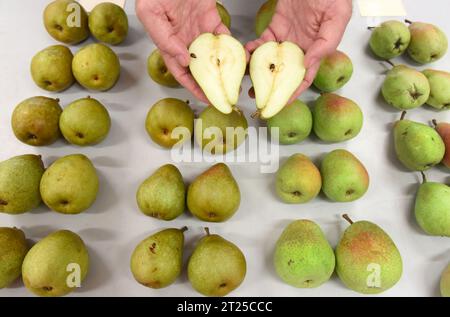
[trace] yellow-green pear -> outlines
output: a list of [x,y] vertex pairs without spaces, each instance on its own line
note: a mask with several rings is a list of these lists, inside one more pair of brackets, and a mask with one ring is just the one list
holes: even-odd
[[367,192],[369,185],[369,175],[363,164],[351,153],[343,149],[339,149],[331,152],[326,155],[322,162],[320,169],[322,177],[322,189],[326,196],[333,201],[342,202],[350,202],[360,198]]
[[445,145],[442,139],[436,130],[427,125],[420,123],[404,119],[406,112],[403,112],[401,118],[394,124],[394,134],[395,150],[398,158],[404,166],[411,170],[420,171],[424,171],[441,162],[445,153]]
[[61,45],[54,45],[44,49],[36,54],[31,61],[31,74],[34,81],[39,87],[47,91],[58,92],[62,91],[70,87],[75,81],[72,72],[72,65],[73,55],[68,47]]
[[380,58],[386,60],[399,56],[405,52],[411,40],[411,35],[407,26],[402,22],[394,20],[382,22],[377,28],[368,28],[373,29],[369,43],[371,49],[374,54]]
[[195,124],[195,139],[204,152],[215,154],[223,154],[236,149],[238,147],[245,141],[247,134],[248,123],[243,113],[237,111],[233,111],[229,114],[225,114],[221,112],[214,107],[209,106],[203,110]]
[[192,214],[203,221],[218,222],[222,222],[232,217],[238,209],[240,204],[240,192],[239,187],[227,165],[223,163],[218,163],[210,168],[195,179],[188,188],[187,197],[187,204],[188,208]]
[[422,72],[427,78],[429,82],[430,86],[430,94],[428,99],[426,103],[430,106],[436,109],[442,110],[446,110],[450,109],[450,72],[440,71],[431,69],[427,69]]
[[98,43],[94,43],[81,48],[75,55],[72,62],[72,66],[73,74],[79,84],[88,89],[98,91],[104,91],[108,90],[114,86],[118,80],[120,75],[120,63],[119,59],[114,51],[106,45]]
[[43,16],[44,25],[47,31],[54,39],[67,44],[76,44],[84,40],[89,36],[88,19],[88,15],[82,6],[76,0],[56,0],[52,2],[45,8]]
[[109,132],[111,124],[111,119],[107,110],[99,101],[88,96],[87,98],[78,99],[67,106],[62,112],[59,123],[61,132],[66,140],[70,143],[82,146],[98,144],[105,139]]
[[206,296],[224,296],[238,287],[244,280],[246,273],[246,260],[244,254],[236,245],[216,234],[210,234],[209,229],[205,227],[206,235],[197,244],[192,254],[189,259],[187,271],[189,280],[193,288],[200,293]]
[[182,176],[178,168],[171,164],[167,164],[160,167],[148,178],[140,185],[136,194],[136,199],[140,210],[146,215],[163,220],[172,220],[176,218],[184,212],[185,208],[186,191]]
[[22,269],[22,263],[29,248],[24,234],[22,230],[16,228],[0,227],[0,289],[7,287],[17,279],[21,275]]
[[406,20],[406,22],[410,24],[409,28],[411,35],[411,40],[407,50],[410,57],[419,64],[424,64],[433,62],[441,58],[446,54],[448,47],[448,41],[444,32],[439,28],[433,24],[418,22],[413,22]]
[[450,237],[450,186],[442,183],[432,182],[427,181],[424,173],[422,171],[423,182],[420,186],[416,195],[415,202],[415,207],[414,211],[416,220],[420,227],[429,235],[442,236]]
[[274,128],[278,129],[279,143],[285,145],[295,144],[304,140],[309,136],[312,129],[313,121],[311,112],[308,106],[300,100],[296,100],[290,104],[285,106],[279,113],[267,120],[267,125],[270,134]]
[[130,268],[133,275],[137,282],[147,287],[157,289],[166,287],[173,283],[179,276],[182,270],[184,239],[184,233],[187,229],[187,226],[180,229],[166,229],[158,232],[150,236],[139,243],[133,251],[130,262]]
[[155,103],[148,112],[145,123],[145,127],[148,134],[153,141],[159,145],[167,148],[171,148],[176,145],[180,145],[191,140],[194,129],[194,112],[187,102],[173,98],[165,98]]
[[59,99],[55,99],[39,96],[36,97],[28,98],[17,105],[13,112],[11,120],[12,129],[15,135],[21,142],[34,146],[40,146],[49,145],[55,142],[60,137],[59,121],[62,110],[59,104]]
[[50,297],[63,296],[73,291],[78,287],[82,287],[82,283],[87,275],[89,264],[89,257],[87,249],[82,239],[76,233],[66,230],[62,230],[52,233],[34,245],[27,254],[23,262],[22,271],[22,275],[23,281],[28,290],[36,295],[44,297]]
[[383,292],[392,287],[400,280],[403,268],[402,259],[398,249],[395,244],[386,232],[374,223],[367,221],[362,221],[354,222],[346,215],[343,216],[351,225],[346,229],[337,246],[335,251],[336,257],[336,271],[340,279],[348,288],[360,293],[367,294],[375,294]]
[[31,210],[39,206],[41,202],[41,197],[39,189],[41,178],[44,172],[44,166],[40,156],[31,154],[13,157],[0,163],[0,213],[17,214],[23,213]]
[[178,82],[170,72],[167,67],[159,49],[155,49],[149,56],[147,60],[147,69],[148,73],[152,80],[161,85],[168,87],[175,88],[181,86]]
[[319,194],[322,184],[320,171],[308,157],[302,154],[295,154],[288,158],[288,159],[279,169],[276,176],[276,190],[277,194],[284,202],[297,204],[301,203],[305,203],[313,199]]
[[275,12],[278,1],[279,0],[268,0],[261,6],[257,13],[255,20],[255,27],[254,25],[255,32],[258,37],[260,37],[267,27],[268,27],[272,20],[272,18]]
[[312,288],[317,287],[329,280],[334,270],[335,264],[335,257],[334,252],[321,229],[317,224],[309,220],[298,220],[292,222],[286,227],[276,243],[274,258],[274,265],[277,273],[284,282],[298,288]]
[[123,8],[111,2],[103,2],[96,5],[89,14],[89,28],[93,36],[99,41],[113,45],[121,44],[126,39],[128,32],[128,18]]
[[353,65],[351,59],[344,53],[340,51],[336,50],[336,51],[322,59],[320,66],[313,83],[315,87],[324,92],[333,92],[341,88],[351,79],[353,72]]
[[222,3],[221,4],[218,0],[216,3],[216,5],[217,9],[222,22],[229,30],[231,27],[231,17],[229,13]]
[[445,122],[441,122],[439,123],[435,120],[432,121],[434,125],[436,130],[441,137],[445,145],[445,153],[444,157],[441,162],[443,165],[450,169],[450,123]]
[[450,297],[450,263],[443,272],[441,276],[440,283],[440,288],[441,296],[444,297]]
[[77,214],[82,212],[89,208],[94,202],[97,196],[99,185],[99,180],[95,168],[90,160],[84,154],[75,154],[62,157],[56,160],[45,172],[42,177],[40,185],[40,190],[43,201],[48,207],[57,212],[65,214]]

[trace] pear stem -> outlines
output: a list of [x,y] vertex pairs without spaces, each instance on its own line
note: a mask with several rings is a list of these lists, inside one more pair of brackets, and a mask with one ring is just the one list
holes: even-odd
[[253,119],[261,117],[260,116],[260,110],[258,110],[252,114],[251,117]]
[[404,19],[405,23],[410,24],[414,23],[410,20],[406,19],[405,20]]
[[183,232],[187,231],[189,229],[187,228],[189,227],[185,226],[181,228],[180,231]]
[[91,99],[91,96],[89,95],[85,98],[87,99]]
[[437,120],[436,119],[432,119],[432,123],[436,129],[437,126]]
[[186,100],[186,104],[190,105],[190,100]]
[[422,180],[422,184],[427,182],[426,176],[424,172],[422,171],[421,170]]
[[55,101],[59,103],[60,101],[60,99],[59,98],[55,98]]
[[405,117],[407,112],[405,111],[403,111],[401,115],[400,120],[404,120]]
[[207,236],[210,236],[210,232],[208,227],[205,227],[204,229],[206,233]]
[[349,214],[343,214],[342,216],[345,220],[349,222],[351,226],[353,223],[353,221],[351,219],[348,215]]
[[384,61],[390,65],[390,66],[395,67],[395,64],[390,60],[386,60]]
[[368,30],[372,30],[376,28],[375,27],[367,27]]

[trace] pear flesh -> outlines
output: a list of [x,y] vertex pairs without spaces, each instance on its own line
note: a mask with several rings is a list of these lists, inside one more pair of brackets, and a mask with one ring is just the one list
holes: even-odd
[[21,274],[22,264],[28,249],[27,242],[23,231],[15,228],[0,227],[0,255],[1,253],[0,262],[0,289],[7,287],[17,279]]
[[166,229],[148,237],[139,243],[136,247],[131,257],[130,264],[131,271],[137,282],[147,287],[157,289],[166,287],[173,283],[179,276],[182,270],[183,251],[184,243],[184,231],[188,229],[186,227],[181,229]]
[[225,296],[239,286],[244,280],[246,273],[246,260],[244,255],[238,247],[220,236],[215,234],[210,234],[207,230],[207,235],[199,241],[190,257],[187,268],[189,281],[195,290],[206,296]]
[[348,288],[360,293],[367,294],[375,294],[380,293],[394,286],[401,278],[403,267],[402,258],[395,244],[386,232],[375,224],[367,221],[360,221],[356,222],[351,222],[351,226],[346,229],[337,246],[335,251],[336,257],[336,271],[340,279]]
[[182,176],[179,170],[174,165],[168,164],[158,169],[139,186],[136,196],[137,203],[141,211],[147,215],[158,219],[167,220],[173,220],[184,212],[185,208],[185,201],[186,191]]
[[304,53],[297,45],[291,42],[284,42],[280,43],[272,41],[269,41],[257,48],[253,53],[250,62],[250,75],[254,88],[257,108],[260,113],[261,118],[268,119],[274,116],[285,107],[292,95],[300,85],[305,75],[304,58]]
[[62,230],[53,233],[44,238],[32,247],[25,257],[22,268],[22,276],[25,286],[33,293],[39,296],[48,297],[63,296],[73,291],[81,285],[88,273],[89,261],[89,257],[87,249],[82,239],[76,233],[66,230]]
[[274,257],[275,268],[278,275],[287,283],[295,287],[302,288],[313,288],[321,285],[330,279],[335,267],[335,253],[326,239],[324,234],[318,225],[309,220],[298,220],[289,224],[284,230],[277,242]]
[[189,51],[191,58],[189,66],[191,73],[201,88],[212,105],[223,113],[228,114],[232,112],[238,101],[242,79],[245,73],[246,65],[246,54],[244,48],[239,41],[228,35],[223,34],[219,35],[215,35],[211,33],[203,33],[195,39],[189,47]]
[[0,163],[0,213],[17,214],[23,213],[31,210],[39,206],[41,202],[41,196],[39,190],[39,185],[45,169],[40,156],[34,155],[22,155],[11,158]]

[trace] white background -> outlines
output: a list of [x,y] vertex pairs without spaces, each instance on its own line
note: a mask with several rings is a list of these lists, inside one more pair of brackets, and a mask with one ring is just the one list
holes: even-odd
[[[274,174],[260,174],[258,164],[236,164],[231,167],[242,193],[242,203],[236,215],[224,224],[206,224],[186,214],[169,223],[147,217],[140,213],[135,202],[135,192],[140,183],[161,165],[171,162],[170,152],[159,147],[150,140],[144,129],[144,120],[150,106],[161,98],[174,97],[194,100],[186,90],[164,88],[152,82],[146,72],[146,58],[154,48],[135,17],[133,0],[127,2],[130,24],[130,33],[125,43],[113,49],[119,54],[122,65],[122,74],[119,82],[112,90],[104,93],[88,92],[75,85],[64,93],[50,94],[41,90],[33,83],[29,71],[29,64],[33,55],[40,50],[56,43],[45,31],[41,16],[47,0],[6,1],[0,0],[0,160],[26,153],[38,153],[42,155],[47,166],[58,157],[73,153],[84,153],[92,159],[98,170],[101,184],[98,199],[91,209],[81,215],[71,216],[61,215],[42,207],[30,213],[16,216],[0,215],[0,226],[16,226],[22,228],[30,240],[37,241],[57,229],[70,229],[79,234],[88,246],[92,262],[89,274],[82,288],[69,296],[193,296],[198,295],[191,287],[184,273],[172,286],[159,290],[152,290],[135,283],[129,269],[129,257],[137,243],[149,235],[163,228],[187,226],[185,259],[190,254],[205,225],[238,245],[246,256],[249,271],[243,284],[230,295],[237,296],[355,296],[360,295],[345,288],[336,276],[318,289],[297,289],[282,283],[273,271],[272,256],[275,242],[286,225],[294,219],[309,218],[319,223],[334,248],[347,223],[339,217],[344,212],[349,213],[354,220],[369,220],[375,222],[388,232],[397,245],[403,257],[404,272],[399,284],[381,295],[390,296],[438,296],[438,283],[441,272],[450,260],[449,238],[431,237],[423,234],[413,219],[412,208],[420,174],[406,171],[398,162],[393,151],[391,128],[399,113],[384,103],[379,94],[386,67],[370,56],[367,47],[369,35],[366,18],[361,18],[356,8],[340,48],[352,58],[355,70],[353,78],[339,93],[356,101],[363,109],[365,120],[363,129],[357,138],[341,144],[324,145],[312,136],[302,144],[283,147],[280,152],[282,161],[293,153],[302,152],[319,162],[325,153],[337,148],[345,148],[354,153],[366,166],[371,177],[370,189],[362,199],[352,203],[332,203],[322,196],[305,205],[288,205],[281,203],[274,193]],[[14,136],[10,127],[10,118],[15,105],[26,98],[37,95],[58,96],[63,106],[88,94],[102,101],[108,108],[112,117],[112,129],[106,141],[94,147],[80,148],[59,141],[52,146],[37,148],[20,143]],[[436,23],[450,36],[449,2],[445,0],[421,1],[405,1],[409,19]],[[233,34],[243,42],[253,38],[253,17],[262,1],[223,1],[233,15]],[[408,118],[426,123],[435,117],[440,121],[450,121],[449,113],[440,113],[426,107],[409,112]],[[245,78],[240,104],[252,126],[259,123],[249,117],[256,107],[244,92],[250,87],[250,80]],[[205,163],[178,165],[187,182],[191,181],[211,164]],[[450,176],[444,168],[436,167],[426,173],[430,180],[449,183]],[[11,287],[0,291],[0,296],[30,296],[20,281]],[[450,53],[430,67],[450,71]],[[309,103],[318,97],[317,92],[309,91],[300,98]],[[406,57],[397,59],[396,63],[411,62]],[[84,43],[71,49],[75,53]]]

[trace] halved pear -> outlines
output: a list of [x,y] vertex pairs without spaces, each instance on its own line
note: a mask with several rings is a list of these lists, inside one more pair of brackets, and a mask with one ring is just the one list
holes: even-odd
[[296,44],[287,41],[280,43],[272,41],[265,43],[255,50],[251,58],[250,65],[250,76],[254,87],[256,102],[261,118],[267,119],[272,117],[282,110],[301,83],[305,75],[304,58],[304,53]]
[[246,56],[244,48],[239,41],[228,35],[223,34],[219,35],[215,35],[211,33],[203,33],[193,41],[189,48],[191,59],[189,67],[192,74],[210,102],[213,106],[223,113],[227,114],[231,113],[238,101],[241,83],[245,73],[246,65]]

